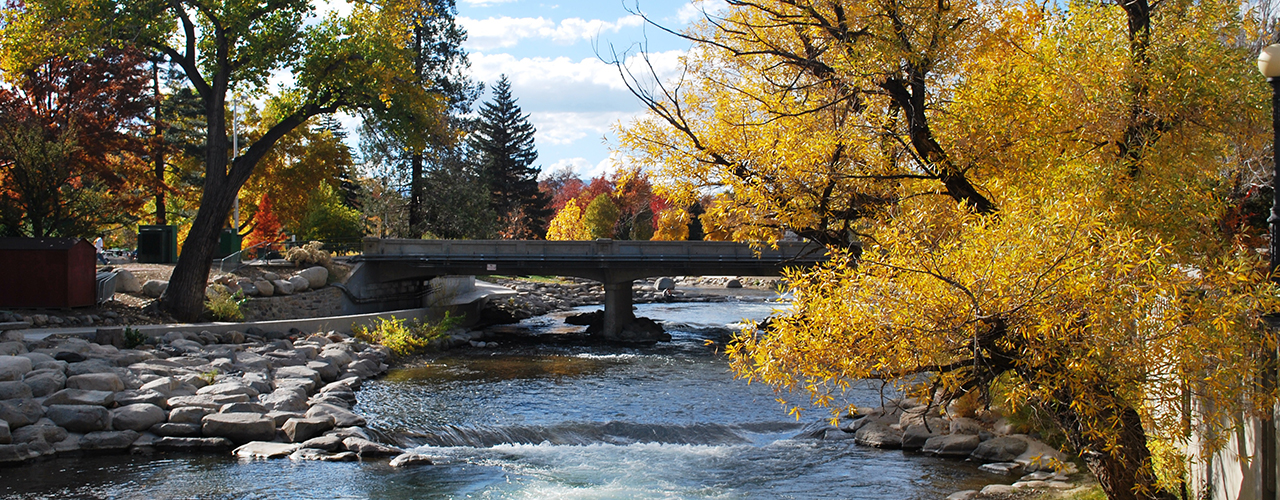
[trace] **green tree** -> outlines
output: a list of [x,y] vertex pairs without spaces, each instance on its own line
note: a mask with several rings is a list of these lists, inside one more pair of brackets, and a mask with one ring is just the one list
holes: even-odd
[[346,205],[341,192],[324,182],[308,196],[307,209],[299,225],[298,234],[304,240],[352,244],[365,236],[360,212]]
[[500,220],[509,221],[514,215],[529,222],[518,224],[536,229],[531,233],[543,235],[551,214],[548,195],[539,190],[537,177],[541,169],[532,165],[537,158],[537,152],[534,146],[534,128],[511,94],[509,81],[504,74],[493,89],[493,100],[482,105],[478,124],[469,141],[477,171],[488,186],[490,193],[490,204]]
[[620,210],[609,194],[603,194],[595,197],[583,213],[582,218],[590,238],[613,238],[615,228],[620,215]]
[[[439,106],[431,93],[401,76],[412,73],[413,56],[405,51],[407,35],[386,29],[394,23],[395,10],[381,2],[359,3],[347,18],[332,16],[314,23],[308,22],[313,8],[304,0],[255,1],[251,0],[110,0],[88,4],[66,0],[31,0],[5,11],[0,36],[3,58],[0,62],[8,71],[28,67],[48,54],[81,54],[106,44],[125,45],[160,54],[177,67],[201,100],[207,130],[202,194],[197,212],[160,305],[180,320],[194,321],[201,312],[209,259],[241,186],[249,179],[258,163],[280,139],[312,117],[340,110],[386,109],[386,95],[414,102],[427,109]],[[236,88],[265,88],[271,75],[281,71],[293,73],[294,84],[271,97],[283,112],[232,162],[226,105],[228,92]]]

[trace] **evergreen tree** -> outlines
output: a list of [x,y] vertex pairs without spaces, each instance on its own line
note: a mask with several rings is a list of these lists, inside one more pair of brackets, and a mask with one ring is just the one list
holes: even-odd
[[491,206],[504,225],[511,225],[512,216],[523,218],[523,226],[534,228],[533,234],[544,234],[551,212],[547,195],[539,190],[537,179],[540,169],[532,164],[538,158],[534,143],[534,128],[511,94],[509,81],[504,74],[493,90],[493,100],[482,105],[476,131],[470,137],[470,145],[474,152],[475,167],[489,188]]

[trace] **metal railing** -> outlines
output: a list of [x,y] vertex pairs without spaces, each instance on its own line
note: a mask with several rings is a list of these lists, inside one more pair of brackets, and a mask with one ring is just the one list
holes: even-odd
[[[231,254],[219,260],[218,269],[219,272],[233,272],[245,266],[246,265],[242,259],[245,252],[258,249],[272,245],[279,244],[285,242],[261,242],[246,248],[242,249]],[[228,261],[232,262],[234,266],[228,269]]]

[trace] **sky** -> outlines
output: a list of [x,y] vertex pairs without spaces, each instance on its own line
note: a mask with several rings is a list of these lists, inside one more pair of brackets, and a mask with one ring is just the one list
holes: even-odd
[[[616,53],[647,51],[661,77],[676,73],[679,58],[691,44],[646,23],[633,12],[642,12],[654,22],[677,30],[702,17],[702,9],[715,11],[723,0],[458,0],[457,22],[469,33],[464,47],[469,53],[472,79],[491,87],[504,74],[510,79],[512,95],[536,129],[535,142],[543,175],[569,166],[584,180],[616,170],[616,163],[610,151],[617,146],[614,128],[641,115],[644,107],[627,89],[611,61]],[[334,0],[328,5],[321,5],[319,11],[342,10],[341,0]]]

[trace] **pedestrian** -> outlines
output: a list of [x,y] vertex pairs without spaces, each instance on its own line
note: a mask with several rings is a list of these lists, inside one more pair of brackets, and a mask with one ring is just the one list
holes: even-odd
[[96,254],[97,258],[101,264],[105,265],[109,264],[109,263],[105,255],[104,246],[104,240],[102,235],[98,235],[94,242],[94,246],[96,250]]

